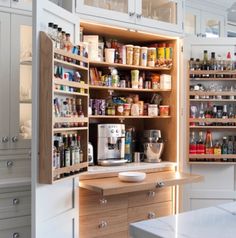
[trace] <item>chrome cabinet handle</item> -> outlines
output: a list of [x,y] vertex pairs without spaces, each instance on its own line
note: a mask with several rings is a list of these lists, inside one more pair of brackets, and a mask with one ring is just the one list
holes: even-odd
[[15,135],[13,138],[12,136],[12,142],[14,142],[14,143],[18,141],[18,139]]
[[148,193],[148,197],[155,197],[156,193],[153,191],[149,191]]
[[18,205],[20,202],[21,201],[17,198],[14,198],[13,201],[13,205]]
[[107,199],[103,198],[99,200],[101,205],[103,205],[107,204]]
[[13,165],[13,161],[10,160],[6,162],[8,168],[11,168]]
[[142,14],[136,14],[136,16],[139,20],[142,16]]
[[135,12],[129,12],[129,15],[130,17],[135,15]]
[[149,212],[148,215],[148,219],[152,219],[156,218],[156,214],[153,212]]
[[3,138],[2,136],[2,141],[3,143],[7,143],[9,140],[9,138],[5,136]]
[[107,227],[108,223],[105,221],[101,221],[101,222],[98,227],[100,228],[98,229],[103,229]]
[[21,235],[17,232],[15,232],[14,234],[13,232],[12,238],[19,238],[20,236]]
[[156,187],[159,188],[161,188],[165,186],[164,182],[157,182],[157,183]]

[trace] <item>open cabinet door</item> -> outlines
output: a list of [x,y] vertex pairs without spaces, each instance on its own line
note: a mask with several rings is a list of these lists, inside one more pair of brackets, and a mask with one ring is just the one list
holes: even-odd
[[[235,69],[222,71],[216,70],[209,72],[204,76],[205,71],[199,71],[199,74],[194,76],[193,72],[189,70],[189,62],[190,58],[203,60],[203,51],[207,49],[208,58],[211,59],[211,52],[215,52],[216,58],[220,58],[226,63],[226,56],[230,51],[232,61],[235,61],[236,43],[235,39],[231,38],[185,38],[181,43],[183,50],[180,61],[181,69],[180,68],[181,76],[181,112],[182,110],[180,130],[182,134],[180,144],[180,158],[184,158],[180,162],[180,167],[181,171],[192,174],[198,174],[204,176],[204,183],[200,183],[184,186],[183,193],[183,211],[192,210],[233,201],[235,190],[235,167],[236,157],[235,152],[229,154],[209,155],[189,154],[189,141],[190,135],[193,131],[197,139],[201,130],[205,141],[206,131],[211,131],[214,146],[217,140],[221,143],[224,136],[226,136],[228,141],[229,136],[236,136],[236,130],[235,117],[232,122],[228,119],[218,119],[222,125],[214,125],[216,122],[214,118],[199,118],[199,114],[195,119],[191,119],[190,108],[192,106],[201,107],[201,103],[204,107],[222,106],[227,105],[228,111],[231,104],[235,114],[236,100],[235,77],[236,73]],[[202,84],[204,91],[202,92],[190,91],[190,86],[194,87],[197,84]]]
[[67,32],[71,33],[71,39],[77,41],[76,37],[79,30],[79,20],[75,15],[61,8],[49,1],[43,0],[39,1],[33,1],[33,24],[33,75],[33,91],[32,95],[33,107],[33,120],[32,157],[32,237],[37,238],[53,237],[62,238],[73,238],[78,237],[78,219],[76,215],[76,204],[75,189],[76,185],[73,177],[62,182],[58,182],[52,185],[47,185],[39,184],[38,180],[39,166],[38,159],[40,151],[38,146],[39,142],[39,115],[38,111],[40,103],[39,93],[40,65],[39,66],[40,58],[39,49],[40,43],[39,32],[43,31],[47,32],[48,23],[51,22],[60,26]]

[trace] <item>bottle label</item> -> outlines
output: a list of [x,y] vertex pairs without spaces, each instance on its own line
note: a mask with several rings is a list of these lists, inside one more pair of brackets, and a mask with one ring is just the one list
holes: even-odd
[[71,165],[74,165],[75,163],[75,151],[73,149],[71,152]]
[[197,144],[197,154],[205,154],[205,145],[203,144]]
[[197,152],[197,145],[195,144],[190,144],[189,149],[189,154],[196,154]]
[[214,148],[214,154],[216,155],[220,155],[221,153],[221,149],[219,148]]
[[78,164],[80,163],[80,154],[78,149],[76,149],[74,153],[75,155],[75,162],[73,163]]
[[206,148],[206,154],[214,154],[214,148],[210,147]]
[[66,167],[70,166],[70,152],[69,151],[65,151],[65,165]]

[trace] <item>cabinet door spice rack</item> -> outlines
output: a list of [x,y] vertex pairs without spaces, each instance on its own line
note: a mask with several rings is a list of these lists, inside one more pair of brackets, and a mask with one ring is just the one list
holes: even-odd
[[[88,132],[88,63],[88,59],[81,55],[77,55],[58,49],[53,48],[53,42],[46,33],[41,32],[40,37],[40,101],[40,136],[39,155],[40,161],[39,182],[42,183],[51,184],[56,181],[72,176],[81,171],[86,171],[88,166],[87,158]],[[54,140],[57,133],[70,136],[74,133],[79,135],[81,140],[81,146],[83,153],[83,160],[78,163],[73,163],[71,159],[70,165],[64,163],[64,166],[55,167],[54,151]],[[65,98],[60,100],[80,100],[84,109],[84,117],[76,116],[64,116],[60,114],[58,117],[55,113],[55,98],[63,97]],[[71,72],[79,72],[83,81],[74,81],[62,79],[55,76],[55,70],[58,66]]]

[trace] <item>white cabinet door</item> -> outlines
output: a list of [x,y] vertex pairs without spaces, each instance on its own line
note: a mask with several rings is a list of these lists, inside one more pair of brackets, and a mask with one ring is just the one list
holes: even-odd
[[11,24],[11,69],[10,92],[10,135],[11,147],[12,149],[23,148],[30,148],[31,130],[31,116],[32,112],[31,95],[32,73],[32,28],[31,26],[32,22],[31,17],[24,16],[18,15],[12,15]]
[[159,1],[153,0],[138,0],[140,1],[136,1],[136,23],[139,25],[156,28],[157,29],[161,29],[167,31],[181,33],[183,32],[183,1],[181,0],[157,0]]
[[1,71],[0,84],[0,119],[0,149],[7,149],[9,146],[9,112],[10,104],[9,100],[10,80],[9,82],[10,74],[10,30],[9,32],[10,26],[10,14],[6,13],[0,12],[0,67]]
[[200,36],[201,34],[201,11],[197,9],[189,7],[186,7],[185,10],[184,28],[184,31],[185,35],[190,36]]
[[25,10],[32,11],[32,0],[11,0],[11,7],[14,8]]
[[0,0],[0,6],[10,7],[10,0]]
[[116,20],[124,22],[129,22],[134,23],[135,19],[135,1],[133,0],[77,0],[76,3],[76,11],[80,13],[97,17],[102,17],[104,18]]

